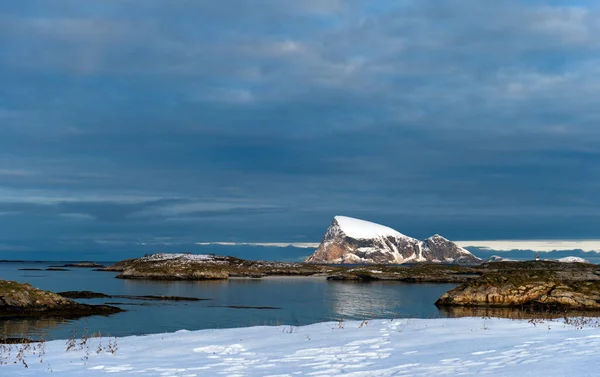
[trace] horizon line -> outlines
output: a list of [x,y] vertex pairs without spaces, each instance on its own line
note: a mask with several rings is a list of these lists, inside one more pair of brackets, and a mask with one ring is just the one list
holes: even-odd
[[[461,240],[451,241],[461,247],[473,247],[497,251],[516,251],[514,250],[545,252],[560,251],[581,250],[585,252],[600,252],[600,239],[546,239],[542,240],[522,239],[509,239],[507,240]],[[231,246],[250,246],[273,247],[317,248],[321,242],[240,242],[214,241],[212,242],[196,242],[195,245],[206,246],[212,245]]]

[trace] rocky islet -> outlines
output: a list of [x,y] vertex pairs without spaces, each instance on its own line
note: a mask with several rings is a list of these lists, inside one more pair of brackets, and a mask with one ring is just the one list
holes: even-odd
[[98,314],[107,315],[122,312],[123,310],[117,307],[106,305],[92,305],[82,304],[51,292],[38,289],[27,283],[20,283],[12,281],[0,280],[0,317],[38,317],[40,316],[79,317]]

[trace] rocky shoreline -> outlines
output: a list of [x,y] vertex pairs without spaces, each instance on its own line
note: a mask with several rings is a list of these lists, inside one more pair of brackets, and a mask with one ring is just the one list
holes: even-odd
[[545,261],[531,261],[527,262],[501,262],[489,263],[481,267],[485,271],[480,278],[471,280],[445,293],[435,304],[441,307],[449,306],[503,308],[522,308],[540,311],[549,311],[569,309],[584,310],[600,310],[600,271],[597,270],[598,266],[581,263],[565,263]]
[[421,263],[423,264],[411,265],[391,266],[381,265],[365,266],[342,269],[326,277],[328,280],[335,281],[395,281],[407,283],[463,283],[479,277],[483,273],[481,269],[476,267],[453,265],[446,265],[430,263]]
[[12,281],[0,280],[0,317],[4,318],[21,317],[50,317],[54,316],[66,318],[75,318],[93,315],[109,315],[125,311],[115,306],[105,305],[91,305],[78,303],[55,293],[38,289],[27,283],[20,283]]

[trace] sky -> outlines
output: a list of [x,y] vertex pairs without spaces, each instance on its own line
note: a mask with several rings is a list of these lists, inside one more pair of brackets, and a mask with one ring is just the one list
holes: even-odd
[[425,238],[437,232],[451,239],[600,239],[600,127],[600,5],[595,1],[363,0],[232,0],[226,1],[180,0],[0,0],[0,250],[18,255],[34,250],[75,252],[91,248],[125,249],[134,244],[171,244],[218,241],[237,242],[318,242],[335,215],[346,215],[382,223],[414,237]]

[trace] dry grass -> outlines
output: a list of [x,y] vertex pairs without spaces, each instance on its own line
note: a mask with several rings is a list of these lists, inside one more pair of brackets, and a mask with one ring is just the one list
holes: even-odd
[[[47,342],[43,335],[37,341],[33,341],[27,338],[21,338],[19,343],[12,344],[5,341],[8,340],[6,325],[4,331],[4,338],[5,342],[0,343],[0,365],[15,364],[21,364],[25,368],[29,368],[29,365],[33,362],[43,363],[46,352],[46,348]],[[80,337],[74,329],[65,343],[65,352],[78,352],[83,353],[81,360],[86,364],[92,353],[100,354],[107,353],[115,355],[119,349],[117,339],[109,336],[105,345],[101,333],[93,334],[89,334],[87,325]],[[90,339],[98,339],[97,346],[93,349]],[[52,371],[49,365],[47,370]]]

